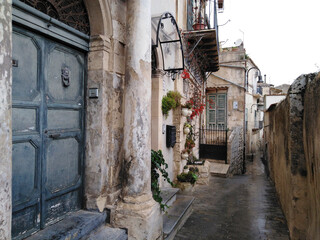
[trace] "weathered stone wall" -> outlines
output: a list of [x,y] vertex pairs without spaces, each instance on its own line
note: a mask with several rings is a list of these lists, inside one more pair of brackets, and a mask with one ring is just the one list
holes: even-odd
[[12,84],[11,65],[11,50],[12,52],[11,37],[12,26],[11,23],[11,0],[0,0],[0,104],[0,157],[0,230],[0,240],[7,240],[11,239],[11,189],[12,167],[11,163],[12,155],[12,150],[11,113],[11,88]]
[[[90,3],[87,3],[87,7],[92,25],[91,24],[92,31],[100,28],[96,25],[106,25],[107,29],[103,31],[91,32],[90,49],[88,56],[88,79],[87,88],[99,88],[99,98],[95,99],[87,98],[86,131],[86,153],[85,188],[86,208],[103,210],[106,206],[111,207],[119,196],[121,189],[121,173],[123,154],[123,103],[125,64],[126,30],[126,3],[122,1],[110,1],[110,12],[105,11],[103,17],[104,21],[98,22],[98,13],[108,6],[101,6]],[[109,25],[103,22],[108,21]],[[112,36],[109,36],[111,31]]]
[[[236,79],[244,77],[243,72],[245,72],[241,69],[227,69],[230,71],[224,71],[228,68],[221,68],[218,72],[213,75],[210,75],[207,82],[207,93],[216,93],[214,92],[223,93],[223,92],[227,93],[227,127],[230,129],[237,126],[243,126],[244,122],[244,113],[245,109],[244,98],[244,87],[240,87],[244,85],[244,83],[238,86],[227,82],[218,77],[222,77],[228,80],[232,81]],[[237,78],[232,78],[233,73],[237,75]],[[234,108],[234,104],[238,104],[236,108]],[[224,88],[228,90],[219,90]]]
[[304,98],[305,103],[303,131],[304,139],[304,146],[306,162],[307,178],[308,192],[310,201],[307,215],[308,213],[309,222],[307,232],[307,239],[320,239],[320,130],[320,105],[319,101],[320,91],[320,74],[314,79],[310,79],[306,89],[305,100]]
[[267,134],[265,155],[267,159],[271,177],[275,184],[283,210],[287,219],[291,239],[320,239],[320,233],[319,226],[320,206],[319,199],[320,192],[319,181],[320,177],[319,166],[320,165],[319,152],[320,135],[318,130],[320,125],[320,109],[318,101],[318,97],[320,92],[320,83],[319,78],[315,79],[315,74],[301,75],[291,86],[286,99],[282,102],[274,109],[268,112],[265,130]]
[[243,139],[243,127],[237,127],[232,130],[232,131],[228,139],[228,162],[230,165],[228,173],[230,175],[242,174],[243,170],[243,152],[244,144]]
[[245,122],[244,121],[246,115],[247,125],[245,139],[245,147],[246,153],[251,155],[260,148],[260,142],[262,134],[262,130],[255,129],[255,111],[257,111],[257,101],[258,95],[256,95],[257,83],[257,75],[258,71],[256,66],[252,59],[247,56],[242,44],[238,47],[222,49],[219,55],[220,69],[218,72],[211,74],[207,82],[207,93],[214,91],[221,92],[222,89],[227,89],[227,127],[230,129],[240,126],[244,127]]

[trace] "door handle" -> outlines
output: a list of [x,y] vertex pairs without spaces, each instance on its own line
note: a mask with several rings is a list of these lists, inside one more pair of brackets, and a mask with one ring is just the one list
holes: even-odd
[[60,137],[62,135],[60,134],[50,134],[49,137],[53,139],[56,139]]

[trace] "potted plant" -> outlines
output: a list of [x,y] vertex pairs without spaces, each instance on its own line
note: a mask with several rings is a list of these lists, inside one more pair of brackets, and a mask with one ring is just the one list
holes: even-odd
[[169,111],[178,107],[181,105],[181,97],[182,97],[180,93],[176,91],[169,91],[162,99],[162,104],[161,109],[162,107],[162,113],[166,116],[167,116]]
[[195,0],[195,6],[193,9],[194,13],[193,18],[194,20],[193,25],[193,29],[196,30],[201,30],[206,28],[205,19],[204,20],[205,12],[206,0]]
[[188,115],[188,108],[182,107],[181,111],[183,116],[187,117]]
[[188,158],[189,154],[189,150],[187,149],[183,149],[185,150],[182,150],[181,154],[181,158],[184,160]]
[[[182,115],[186,117],[189,116],[190,116],[190,109],[192,108],[192,104],[191,106],[190,102],[187,101],[186,103],[181,105],[181,107]],[[192,111],[191,112],[192,114]]]
[[184,125],[183,133],[184,132],[186,134],[188,134],[190,131],[191,125],[190,124],[186,122]]
[[203,113],[204,110],[206,105],[205,104],[203,100],[203,99],[202,95],[200,91],[194,91],[192,97],[184,104],[186,105],[188,104],[192,110],[190,110],[190,117],[191,121],[195,116],[198,116]]
[[191,148],[195,147],[195,143],[193,139],[189,138],[186,139],[185,148],[188,149],[193,149]]
[[194,168],[189,168],[189,169],[186,173],[185,171],[177,176],[177,180],[178,180],[177,186],[179,187],[182,192],[192,192],[194,189],[194,185],[196,182],[198,178],[197,170]]

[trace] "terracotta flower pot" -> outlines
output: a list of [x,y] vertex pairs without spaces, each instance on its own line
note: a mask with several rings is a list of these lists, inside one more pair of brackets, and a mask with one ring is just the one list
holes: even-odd
[[201,30],[205,29],[206,25],[202,23],[197,23],[192,26],[194,30]]

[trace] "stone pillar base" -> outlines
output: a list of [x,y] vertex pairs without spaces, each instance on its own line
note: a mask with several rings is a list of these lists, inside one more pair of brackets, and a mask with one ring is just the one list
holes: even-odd
[[126,197],[120,202],[118,204],[112,217],[112,225],[115,227],[128,229],[128,240],[154,240],[162,238],[163,226],[163,222],[159,204],[153,200],[152,196],[150,194],[138,197]]

